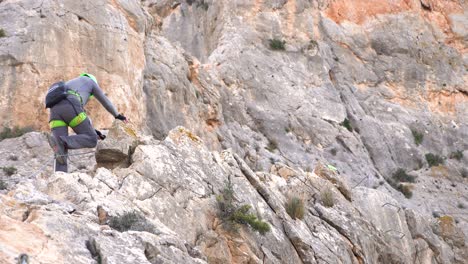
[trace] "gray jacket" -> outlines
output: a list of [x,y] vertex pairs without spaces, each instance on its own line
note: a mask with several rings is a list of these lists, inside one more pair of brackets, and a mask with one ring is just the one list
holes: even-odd
[[115,117],[119,114],[114,106],[107,97],[97,83],[88,77],[84,76],[79,77],[66,82],[66,86],[71,89],[80,94],[81,98],[81,102],[83,106],[87,103],[91,95],[95,96],[98,101],[103,105],[105,109]]

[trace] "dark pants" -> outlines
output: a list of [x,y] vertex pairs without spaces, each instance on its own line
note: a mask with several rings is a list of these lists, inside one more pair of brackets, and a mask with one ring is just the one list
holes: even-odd
[[[65,154],[67,154],[69,149],[92,148],[96,146],[97,142],[97,136],[89,118],[86,118],[83,122],[76,127],[72,128],[76,135],[68,135],[68,126],[58,127],[52,129],[53,135],[65,145]],[[63,100],[51,108],[50,113],[50,120],[62,120],[68,124],[73,118],[84,110],[76,96],[70,95],[67,100]],[[56,161],[55,171],[60,171],[67,172],[67,157],[65,160],[65,164],[61,164]]]

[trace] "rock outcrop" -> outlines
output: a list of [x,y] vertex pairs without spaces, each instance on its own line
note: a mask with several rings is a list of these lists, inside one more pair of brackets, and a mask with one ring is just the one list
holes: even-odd
[[[0,142],[2,205],[1,227],[12,227],[0,230],[1,258],[10,263],[20,252],[27,252],[39,263],[91,263],[105,260],[109,263],[229,263],[301,263],[463,263],[466,258],[468,165],[467,4],[463,1],[433,0],[388,1],[360,0],[276,0],[256,1],[226,0],[146,0],[22,1],[0,0],[0,126],[46,129],[48,117],[42,100],[48,86],[58,80],[72,78],[85,71],[93,73],[109,97],[132,122],[127,128],[112,124],[113,118],[95,101],[86,107],[96,127],[110,129],[109,137],[97,147],[95,157],[91,154],[70,157],[70,174],[55,174],[50,170],[51,154],[43,136],[36,132]],[[217,214],[216,196],[222,191],[228,178],[233,180],[238,204],[247,204],[273,227],[264,237],[245,227],[236,235],[226,231]],[[107,227],[108,220],[132,211],[143,215],[155,232],[137,231],[120,232]],[[292,197],[301,198],[307,209],[302,220],[292,219],[286,212],[285,205]],[[13,236],[31,236],[25,243],[9,242]]]
[[[443,216],[434,224],[411,209],[403,209],[399,202],[384,192],[364,187],[340,190],[345,184],[345,178],[336,175],[332,178],[310,172],[297,171],[287,177],[265,172],[255,172],[236,154],[229,150],[221,152],[210,152],[201,139],[185,128],[179,127],[171,131],[163,141],[141,140],[131,155],[130,166],[110,170],[102,167],[85,172],[57,173],[42,172],[36,177],[28,177],[22,171],[28,164],[18,165],[20,182],[7,186],[7,192],[1,193],[0,255],[5,263],[10,263],[22,253],[27,253],[32,263],[153,263],[411,263],[418,261],[425,263],[463,263],[466,250],[465,238],[449,216]],[[225,190],[228,179],[232,182],[235,203],[250,205],[258,216],[270,225],[271,230],[263,236],[245,225],[237,232],[227,229],[220,215],[217,196]],[[296,197],[304,201],[304,217],[293,220],[287,212],[289,199]],[[21,144],[34,138],[39,142],[43,134],[31,133],[17,139],[10,139],[0,142],[3,150],[11,144]],[[124,124],[119,121],[108,134],[108,144],[100,143],[99,149],[116,148],[110,144],[119,144],[115,137]],[[130,218],[119,223],[115,221],[126,214],[140,215],[139,222],[128,230],[123,227]],[[42,143],[31,146],[31,153],[49,151]],[[324,195],[324,189],[330,193],[331,204]],[[319,174],[325,174],[327,168],[322,167]],[[352,193],[352,202],[347,196]]]

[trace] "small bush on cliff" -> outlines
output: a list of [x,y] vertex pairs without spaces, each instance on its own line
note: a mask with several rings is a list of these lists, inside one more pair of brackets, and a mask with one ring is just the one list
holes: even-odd
[[444,159],[440,156],[435,154],[429,153],[425,155],[426,160],[429,166],[429,167],[436,166],[440,165],[444,163]]
[[415,176],[407,174],[405,170],[401,168],[399,168],[392,176],[393,180],[397,182],[397,183],[404,182],[409,182],[414,183],[416,178]]
[[270,39],[269,41],[269,45],[272,50],[285,50],[285,47],[286,41],[278,39],[274,38],[276,39]]
[[145,217],[140,214],[136,212],[127,212],[122,215],[114,216],[110,218],[109,225],[112,228],[121,232],[130,231],[128,230],[139,231],[145,231],[151,233],[156,234],[155,228]]
[[402,183],[398,184],[397,189],[399,191],[407,198],[408,198],[408,199],[412,197],[413,193],[412,194],[411,186],[406,184],[400,184]]
[[353,131],[353,129],[351,125],[350,120],[347,118],[345,118],[343,122],[340,123],[340,125],[344,127],[351,132]]
[[424,134],[414,129],[411,130],[414,140],[414,141],[416,145],[420,145],[422,143],[424,136]]
[[7,184],[2,180],[0,178],[0,190],[5,190],[7,188]]
[[226,186],[221,194],[216,197],[217,199],[219,210],[218,216],[223,220],[224,226],[227,230],[238,232],[240,225],[245,225],[249,226],[254,230],[258,232],[263,235],[267,233],[271,228],[268,223],[261,220],[255,215],[250,212],[251,206],[249,205],[235,205],[234,200],[234,192],[232,182],[229,176]]
[[468,178],[468,170],[464,168],[461,170],[461,176],[464,178]]
[[5,126],[1,132],[0,133],[0,141],[7,138],[13,138],[21,136],[26,133],[33,131],[33,129],[29,127],[20,128],[16,126],[17,127],[12,128],[8,127]]
[[10,176],[14,175],[17,171],[17,169],[16,168],[12,166],[7,166],[9,167],[2,167],[3,172],[8,176]]
[[413,194],[411,188],[411,187],[408,183],[414,183],[416,178],[415,176],[407,174],[405,170],[401,168],[399,168],[393,173],[392,178],[388,181],[391,186],[395,189],[401,192],[407,199],[411,198]]
[[303,219],[305,211],[303,200],[297,197],[293,197],[289,199],[285,206],[286,208],[287,213],[291,216],[292,219]]
[[204,0],[200,1],[198,4],[197,2],[197,7],[204,9],[206,12],[209,8],[208,2],[207,4]]
[[407,184],[403,183],[399,183],[392,180],[390,180],[389,183],[393,188],[399,191],[407,198],[411,198],[413,194],[411,188],[411,186]]
[[0,38],[6,37],[6,34],[4,29],[0,28]]
[[450,154],[450,158],[453,159],[455,159],[459,161],[463,158],[463,151],[459,150],[455,151]]

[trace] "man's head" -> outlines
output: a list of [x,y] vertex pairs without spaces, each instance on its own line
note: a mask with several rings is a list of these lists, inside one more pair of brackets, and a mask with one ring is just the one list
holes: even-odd
[[96,77],[94,75],[87,73],[83,73],[79,75],[81,76],[85,76],[91,79],[97,84],[98,84]]

